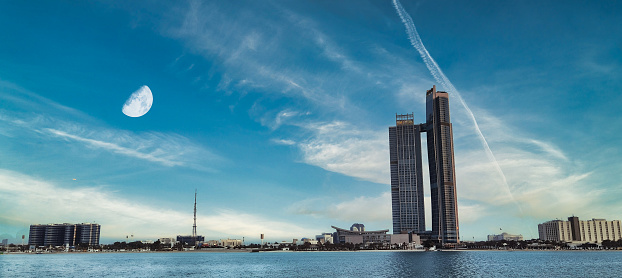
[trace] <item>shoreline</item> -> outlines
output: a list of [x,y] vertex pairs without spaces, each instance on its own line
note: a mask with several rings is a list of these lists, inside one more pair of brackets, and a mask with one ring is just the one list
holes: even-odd
[[329,251],[325,250],[319,251],[293,251],[287,250],[253,251],[254,249],[206,249],[187,251],[115,251],[81,252],[42,252],[38,253],[28,252],[4,252],[0,255],[52,255],[75,254],[134,254],[177,253],[314,253],[355,252],[410,252],[419,253],[450,252],[484,252],[488,251],[493,252],[574,252],[618,252],[622,250],[607,250],[563,249],[556,250],[554,249],[510,249],[506,250],[488,249],[443,249],[435,251],[429,251],[417,249],[413,250],[343,250]]

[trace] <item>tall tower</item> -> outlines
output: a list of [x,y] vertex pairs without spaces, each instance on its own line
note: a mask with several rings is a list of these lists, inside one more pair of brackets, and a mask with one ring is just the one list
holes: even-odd
[[457,205],[454,158],[453,137],[452,125],[450,119],[448,93],[436,91],[436,86],[426,92],[426,122],[425,127],[427,134],[428,156],[430,179],[432,211],[432,237],[443,243],[459,243],[459,231],[457,209]]
[[420,133],[427,132],[427,147],[430,178],[430,184],[432,215],[432,228],[431,239],[443,243],[459,243],[459,233],[456,190],[452,125],[450,121],[448,94],[444,92],[436,92],[436,86],[426,92],[426,123],[414,125],[414,114],[396,115],[396,126],[389,128],[391,183],[393,234],[408,233],[415,233],[420,234],[425,232],[425,218],[423,192],[421,137]]
[[422,159],[421,148],[420,125],[415,125],[413,114],[406,114],[404,115],[396,115],[396,126],[389,127],[390,163],[391,175],[392,215],[393,223],[393,233],[396,234],[413,232],[414,233],[421,233],[425,231],[425,220],[423,186],[422,169],[421,163]]
[[192,236],[195,241],[196,241],[197,236],[196,227],[196,201],[197,191],[195,188],[195,192],[194,209],[194,220]]

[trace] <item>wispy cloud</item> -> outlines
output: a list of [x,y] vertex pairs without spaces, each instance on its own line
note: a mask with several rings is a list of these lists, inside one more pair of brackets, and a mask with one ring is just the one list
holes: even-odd
[[[138,159],[171,167],[180,166],[212,171],[215,169],[209,165],[218,162],[222,162],[226,160],[204,147],[197,144],[185,137],[177,134],[167,134],[156,132],[146,132],[139,134],[125,130],[118,130],[66,121],[41,115],[35,116],[10,114],[5,111],[0,111],[0,123],[3,122],[13,130],[18,130],[25,136],[36,137],[51,142],[59,138],[69,142],[75,142],[79,144],[69,144],[74,148],[87,148],[107,151],[131,158]],[[4,129],[0,125],[0,131]]]
[[361,130],[347,123],[339,121],[310,123],[300,126],[310,134],[309,138],[298,144],[303,156],[304,162],[331,171],[358,178],[383,184],[388,184],[390,180],[388,168],[388,135],[380,131]]
[[60,137],[71,139],[76,141],[81,142],[94,147],[104,149],[127,156],[135,158],[142,159],[153,162],[157,162],[167,166],[179,166],[184,164],[179,161],[165,157],[159,157],[158,154],[161,150],[157,150],[153,152],[147,153],[140,152],[133,149],[128,148],[120,146],[114,143],[106,142],[82,137],[74,135],[58,130],[54,129],[46,128],[45,130],[51,133]]
[[[580,162],[571,159],[555,144],[537,139],[499,117],[492,116],[483,109],[476,109],[482,130],[486,135],[507,178],[508,188],[500,185],[504,184],[495,173],[483,150],[472,147],[478,145],[476,136],[466,127],[454,124],[454,131],[460,139],[457,143],[461,146],[456,149],[456,164],[459,198],[468,200],[487,209],[495,207],[499,211],[503,211],[517,217],[530,217],[534,219],[549,219],[589,209],[593,207],[604,206],[597,201],[602,195],[602,188],[589,182],[592,173],[583,169]],[[508,191],[509,190],[522,209],[522,214],[514,205],[506,206],[513,203]],[[453,109],[453,119],[461,117],[462,109]]]
[[[8,223],[14,226],[25,226],[38,223],[95,222],[102,225],[102,238],[121,239],[130,234],[134,234],[136,239],[155,239],[159,237],[187,234],[192,224],[192,213],[163,208],[150,204],[141,204],[110,191],[103,187],[75,186],[63,186],[47,182],[15,172],[0,169],[0,209],[3,213],[0,217],[0,223]],[[199,213],[197,222],[201,233],[211,238],[224,236],[256,238],[263,232],[270,238],[286,239],[298,237],[311,231],[295,225],[260,215],[241,212],[221,207],[212,214]]]
[[331,204],[326,204],[325,200],[321,198],[317,199],[307,199],[295,203],[288,208],[292,213],[306,215],[310,215],[319,218],[324,218],[326,217],[346,222],[361,222],[365,221],[372,222],[383,222],[390,221],[391,217],[391,197],[389,192],[385,192],[378,196],[373,197],[365,196],[359,196],[353,199]]
[[272,139],[272,143],[273,142],[277,144],[284,145],[289,145],[289,146],[297,144],[296,143],[296,142],[292,140],[288,139]]

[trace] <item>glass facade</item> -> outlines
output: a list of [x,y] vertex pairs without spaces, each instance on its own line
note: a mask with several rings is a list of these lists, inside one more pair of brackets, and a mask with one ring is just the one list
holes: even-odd
[[393,234],[410,233],[410,232],[419,234],[425,232],[425,217],[423,199],[422,159],[421,148],[421,132],[427,132],[427,148],[430,179],[432,216],[432,239],[445,243],[459,243],[459,228],[458,223],[452,125],[450,119],[448,94],[444,92],[437,92],[435,86],[426,93],[426,123],[415,125],[413,114],[396,115],[396,126],[389,128],[392,210],[393,226]]
[[459,229],[458,222],[454,158],[452,125],[450,119],[448,93],[444,92],[437,92],[435,85],[432,89],[427,91],[426,98],[426,126],[428,149],[428,158],[430,178],[432,213],[432,237],[443,243],[459,243]]
[[100,224],[92,224],[88,223],[76,224],[63,223],[63,224],[31,225],[28,244],[32,246],[61,246],[65,245],[70,246],[75,246],[82,243],[85,243],[89,245],[99,245],[100,228]]
[[396,115],[396,126],[389,128],[391,181],[392,208],[393,230],[393,234],[408,233],[420,233],[425,231],[425,222],[422,169],[421,162],[421,149],[420,126],[414,125],[413,114],[408,114],[404,115]]

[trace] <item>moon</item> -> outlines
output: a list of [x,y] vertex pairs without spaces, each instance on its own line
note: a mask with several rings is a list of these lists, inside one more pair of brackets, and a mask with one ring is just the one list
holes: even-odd
[[122,111],[124,114],[130,117],[140,117],[146,114],[150,109],[152,105],[153,101],[153,96],[151,91],[149,87],[144,85],[130,95],[123,106]]

